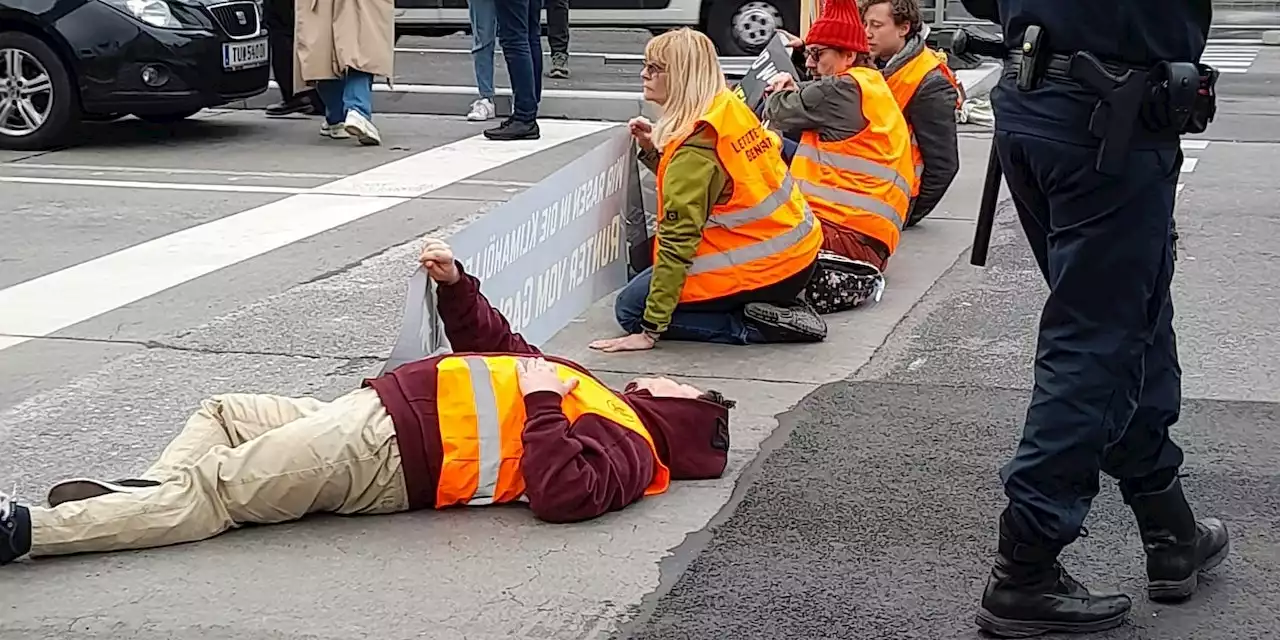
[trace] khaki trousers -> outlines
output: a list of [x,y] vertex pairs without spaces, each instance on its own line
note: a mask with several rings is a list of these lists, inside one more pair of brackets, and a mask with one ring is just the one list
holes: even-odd
[[314,399],[251,394],[226,394],[207,399],[143,477],[161,482],[161,486],[66,503],[54,508],[32,508],[33,538],[31,557],[145,548],[203,540],[245,523],[264,524],[297,520],[310,513],[369,514],[407,511],[408,501],[393,424],[374,390],[362,387],[328,404]]

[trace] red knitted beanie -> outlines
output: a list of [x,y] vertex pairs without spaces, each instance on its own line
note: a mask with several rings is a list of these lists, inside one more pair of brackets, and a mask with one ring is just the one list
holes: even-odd
[[804,39],[806,45],[824,46],[857,53],[869,53],[869,47],[861,15],[855,0],[825,0],[818,19],[813,22],[807,35]]

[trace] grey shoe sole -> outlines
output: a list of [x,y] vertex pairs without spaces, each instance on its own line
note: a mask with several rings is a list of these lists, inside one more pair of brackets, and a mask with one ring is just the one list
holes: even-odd
[[1018,620],[1002,618],[991,613],[985,609],[980,609],[976,616],[977,627],[993,636],[1003,638],[1028,638],[1052,633],[1073,634],[1093,633],[1112,629],[1123,624],[1128,614],[1127,610],[1109,618],[1085,623],[1069,623],[1050,621]]
[[792,309],[761,303],[750,303],[745,306],[743,313],[745,317],[750,320],[769,327],[783,330],[794,335],[796,339],[816,342],[824,340],[827,334],[827,327],[824,321],[815,314],[799,313]]
[[47,498],[48,504],[53,507],[66,503],[104,496],[110,494],[136,491],[143,488],[159,486],[159,482],[141,479],[128,479],[111,482],[85,478],[78,478],[60,482],[50,489]]

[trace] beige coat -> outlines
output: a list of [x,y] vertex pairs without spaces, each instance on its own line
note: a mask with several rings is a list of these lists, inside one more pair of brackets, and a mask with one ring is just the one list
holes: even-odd
[[340,77],[348,67],[390,80],[393,73],[394,47],[394,0],[297,0],[295,6],[295,89],[299,90],[315,81]]

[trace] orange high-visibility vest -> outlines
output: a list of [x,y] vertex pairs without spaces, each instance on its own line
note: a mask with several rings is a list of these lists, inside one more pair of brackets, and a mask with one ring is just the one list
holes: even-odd
[[[717,135],[716,156],[732,181],[732,194],[726,203],[713,205],[681,294],[679,302],[695,302],[721,298],[775,284],[799,273],[811,265],[816,258],[822,242],[822,232],[782,159],[780,137],[766,129],[752,111],[728,89],[719,93],[699,122],[708,124]],[[686,136],[666,144],[657,172],[657,201],[662,204],[667,169],[674,152],[687,140]],[[658,241],[654,243],[654,258],[662,238],[659,224]]]
[[861,111],[869,124],[852,138],[838,141],[822,141],[816,129],[804,130],[790,169],[814,212],[824,222],[861,233],[881,241],[892,253],[896,249],[909,205],[914,182],[909,131],[904,117],[882,75],[878,70],[854,66],[847,72],[859,86],[861,95]]
[[[944,77],[957,89],[957,109],[961,108],[963,91],[953,72],[945,63],[941,55],[925,46],[922,51],[886,79],[897,103],[904,112],[917,91],[925,76],[935,69],[939,69]],[[918,195],[920,186],[919,180],[923,172],[923,158],[913,129],[911,129],[910,140],[914,172],[916,179],[911,194],[913,198]]]
[[[520,467],[523,451],[522,434],[527,416],[517,377],[517,356],[447,356],[438,363],[436,403],[443,455],[434,506],[439,509],[457,505],[474,506],[522,500],[526,484]],[[652,437],[636,413],[604,385],[590,376],[553,361],[560,379],[576,377],[579,385],[562,400],[562,408],[571,423],[584,414],[597,414],[634,432],[646,439],[655,459],[653,477],[645,492],[646,496],[666,492],[670,482],[670,471],[660,460]]]

